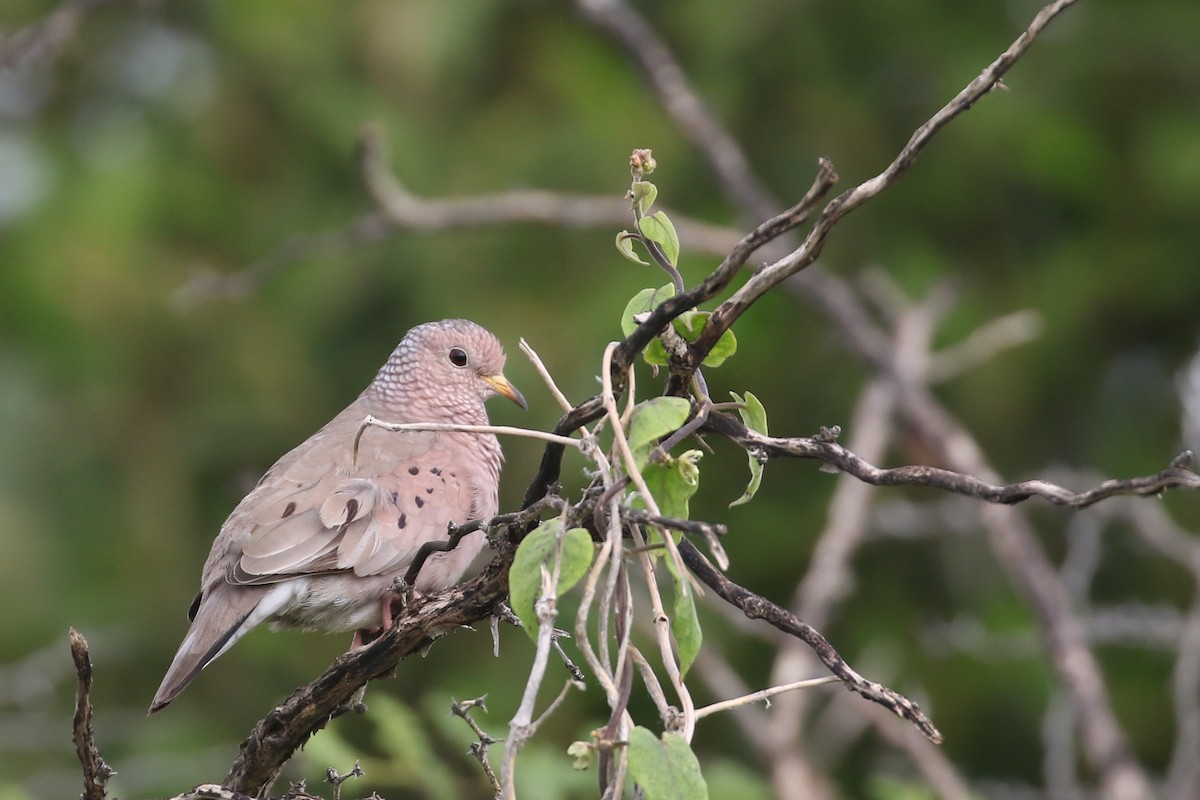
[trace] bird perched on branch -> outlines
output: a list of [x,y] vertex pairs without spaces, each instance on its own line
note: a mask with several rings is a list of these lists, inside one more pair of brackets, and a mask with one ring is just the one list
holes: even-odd
[[[223,524],[204,566],[200,590],[189,611],[191,625],[149,708],[151,714],[169,704],[198,673],[251,629],[265,621],[273,627],[331,631],[357,630],[356,643],[367,629],[390,626],[393,581],[404,574],[422,544],[448,537],[448,525],[496,515],[501,449],[494,435],[457,431],[392,432],[367,426],[355,444],[362,422],[369,415],[388,422],[487,425],[485,400],[499,394],[526,408],[524,397],[503,377],[504,352],[495,335],[467,320],[444,320],[415,327],[407,333],[369,386],[344,411],[273,465]],[[455,585],[484,543],[483,531],[464,536],[455,549],[432,555],[419,570],[414,589],[425,592]]]

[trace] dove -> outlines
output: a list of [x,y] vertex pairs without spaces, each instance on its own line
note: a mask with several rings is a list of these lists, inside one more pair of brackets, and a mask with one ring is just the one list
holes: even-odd
[[[455,431],[390,432],[373,426],[364,429],[355,451],[355,439],[367,414],[388,422],[487,425],[486,400],[499,394],[526,408],[524,397],[502,374],[506,356],[495,335],[468,320],[454,319],[417,325],[406,334],[371,383],[345,410],[274,464],[224,522],[202,570],[201,588],[189,611],[190,626],[150,706],[151,715],[169,704],[202,670],[257,625],[332,632],[356,630],[355,645],[366,630],[391,626],[392,587],[425,542],[447,538],[449,525],[494,516],[498,510],[498,483],[502,454],[495,435]],[[427,558],[415,581],[415,590],[426,593],[456,584],[485,543],[482,530],[464,536],[455,548]]]

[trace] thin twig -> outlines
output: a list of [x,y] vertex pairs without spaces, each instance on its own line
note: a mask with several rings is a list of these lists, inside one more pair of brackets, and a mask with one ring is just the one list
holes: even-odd
[[715,309],[703,332],[693,344],[694,358],[699,360],[708,353],[720,337],[757,299],[787,278],[814,263],[820,254],[830,233],[842,218],[890,188],[905,174],[928,144],[943,127],[969,109],[996,86],[1005,74],[1020,58],[1049,23],[1078,0],[1056,0],[1040,10],[1026,30],[976,78],[915,131],[896,157],[882,172],[835,197],[824,208],[800,246],[785,257],[757,271],[754,276]]
[[452,700],[451,713],[464,720],[476,736],[476,740],[471,744],[469,752],[479,763],[492,789],[495,800],[501,800],[504,796],[500,782],[490,764],[488,757],[488,748],[498,741],[486,733],[469,713],[477,708],[487,714],[486,701],[486,695],[474,699],[460,702]]
[[[653,622],[663,664],[680,701],[684,716],[683,735],[689,742],[694,732],[694,704],[679,672],[679,667],[671,642],[668,616],[665,611],[655,576],[653,564],[646,552],[637,555],[644,574],[651,601]],[[653,496],[641,475],[618,417],[610,369],[614,351],[619,345],[614,342],[607,346],[602,363],[603,402],[613,426],[614,441],[621,455],[627,474],[633,482],[651,513],[661,515]],[[660,532],[669,557],[678,565],[677,573],[682,581],[689,573],[682,567],[683,563],[673,537]],[[632,529],[635,545],[644,546],[639,529],[635,525]]]
[[572,410],[572,405],[559,388],[538,354],[522,336],[519,341],[519,348],[532,364],[564,413]]
[[536,430],[510,426],[476,425],[452,423],[398,423],[383,421],[369,414],[361,422],[355,436],[353,453],[356,459],[363,433],[369,427],[376,427],[392,432],[455,432],[478,433],[498,435],[509,435],[542,440],[566,446],[581,447],[580,441],[566,436]]
[[836,676],[825,676],[771,687],[728,700],[715,703],[697,709],[696,716],[698,720],[713,714],[750,704],[768,701],[773,696],[784,693],[834,683],[838,683],[842,680]]
[[804,641],[847,688],[880,705],[912,723],[931,741],[940,743],[943,736],[915,702],[880,684],[866,679],[852,669],[822,634],[785,609],[731,581],[712,566],[690,542],[685,539],[680,542],[680,551],[689,569],[723,599],[736,606],[752,619],[762,619],[777,628]]
[[534,662],[530,669],[521,701],[509,724],[509,735],[506,741],[503,766],[501,772],[504,797],[508,800],[517,800],[515,777],[517,755],[528,740],[533,735],[549,713],[561,703],[572,683],[569,679],[564,689],[545,714],[535,720],[534,713],[538,693],[544,679],[554,638],[554,623],[557,617],[557,591],[562,559],[562,531],[555,541],[554,554],[550,566],[541,565],[541,590],[534,604],[538,625],[536,636]]

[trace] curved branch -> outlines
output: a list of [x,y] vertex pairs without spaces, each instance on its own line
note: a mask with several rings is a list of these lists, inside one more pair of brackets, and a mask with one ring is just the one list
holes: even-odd
[[868,680],[852,669],[821,633],[787,610],[731,581],[721,573],[685,538],[680,541],[679,550],[689,570],[721,597],[741,610],[748,618],[765,620],[776,628],[805,642],[830,670],[847,688],[884,707],[915,725],[931,742],[940,743],[943,738],[941,733],[915,702],[878,683]]
[[887,468],[876,467],[835,442],[838,431],[825,431],[817,437],[778,438],[759,434],[728,414],[714,413],[710,417],[705,429],[724,435],[748,450],[770,457],[791,457],[817,460],[872,485],[883,486],[922,486],[940,489],[997,504],[1013,505],[1035,497],[1042,497],[1054,504],[1074,508],[1084,508],[1107,498],[1119,495],[1149,496],[1158,495],[1169,489],[1200,489],[1200,476],[1187,467],[1193,459],[1192,451],[1185,451],[1174,458],[1165,469],[1153,475],[1126,479],[1109,479],[1088,490],[1075,492],[1045,480],[1027,480],[1009,484],[997,485],[971,475],[935,467],[916,465]]
[[821,252],[830,232],[843,217],[891,187],[912,165],[925,147],[944,126],[969,109],[996,86],[1004,75],[1020,58],[1049,23],[1078,0],[1057,0],[1040,10],[1026,30],[976,78],[915,131],[898,155],[883,172],[835,197],[823,210],[799,248],[778,261],[760,270],[744,285],[716,309],[702,334],[693,344],[693,357],[697,363],[710,351],[721,335],[761,296],[787,278],[813,263]]

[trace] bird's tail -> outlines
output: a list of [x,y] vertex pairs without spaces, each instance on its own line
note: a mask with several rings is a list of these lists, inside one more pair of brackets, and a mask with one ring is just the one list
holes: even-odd
[[202,598],[188,633],[179,648],[149,708],[150,715],[159,711],[179,695],[201,670],[231,647],[242,636],[262,620],[258,610],[267,588],[218,584]]

